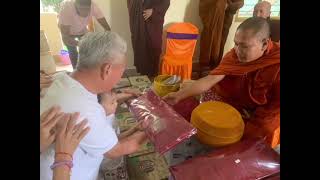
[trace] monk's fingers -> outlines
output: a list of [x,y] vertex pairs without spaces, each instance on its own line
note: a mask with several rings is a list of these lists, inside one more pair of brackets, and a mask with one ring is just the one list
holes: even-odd
[[81,129],[82,131],[87,124],[88,122],[88,120],[86,119],[82,121],[78,124],[76,126],[74,129],[74,136],[78,137],[81,132]]
[[85,136],[86,135],[87,135],[90,129],[90,127],[86,127],[85,129],[82,129],[78,137],[78,140],[81,141]]

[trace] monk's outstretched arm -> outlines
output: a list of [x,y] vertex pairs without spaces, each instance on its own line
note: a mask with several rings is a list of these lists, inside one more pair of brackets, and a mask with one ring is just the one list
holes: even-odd
[[225,76],[226,75],[209,75],[207,76],[202,78],[196,81],[189,86],[177,92],[177,96],[178,96],[180,100],[184,99],[188,97],[199,95],[207,91],[211,88],[216,84],[222,80]]

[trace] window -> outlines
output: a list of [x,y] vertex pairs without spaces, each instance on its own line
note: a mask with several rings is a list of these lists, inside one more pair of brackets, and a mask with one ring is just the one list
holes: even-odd
[[[238,11],[236,20],[238,21],[242,21],[247,18],[252,16],[255,4],[263,0],[244,0],[244,6]],[[269,2],[270,2],[272,6],[271,9],[271,18],[280,18],[280,0],[265,0]]]
[[40,12],[54,12],[58,13],[60,10],[60,5],[63,0],[40,0]]

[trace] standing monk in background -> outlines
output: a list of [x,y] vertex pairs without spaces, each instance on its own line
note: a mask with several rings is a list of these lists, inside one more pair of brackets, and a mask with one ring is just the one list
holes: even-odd
[[162,38],[164,18],[166,12],[170,4],[170,0],[127,0],[127,4],[129,12],[129,18],[132,43],[134,54],[134,64],[137,68],[137,72],[146,75],[153,77],[158,74],[160,55],[162,51]]
[[224,48],[225,43],[229,33],[229,29],[232,23],[234,15],[237,11],[239,9],[243,6],[245,0],[200,0],[199,7],[199,14],[203,24],[203,30],[201,35],[200,46],[200,65],[205,66],[210,66],[215,67],[219,64],[221,59],[222,59]]

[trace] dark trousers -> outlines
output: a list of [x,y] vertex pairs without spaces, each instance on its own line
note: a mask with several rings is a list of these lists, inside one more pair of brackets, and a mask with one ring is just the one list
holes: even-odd
[[[71,61],[73,69],[75,69],[78,61],[78,51],[77,46],[73,46],[67,45],[65,44],[69,53],[69,57]],[[84,35],[78,35],[76,36],[72,36],[73,38],[81,40],[79,39]]]

